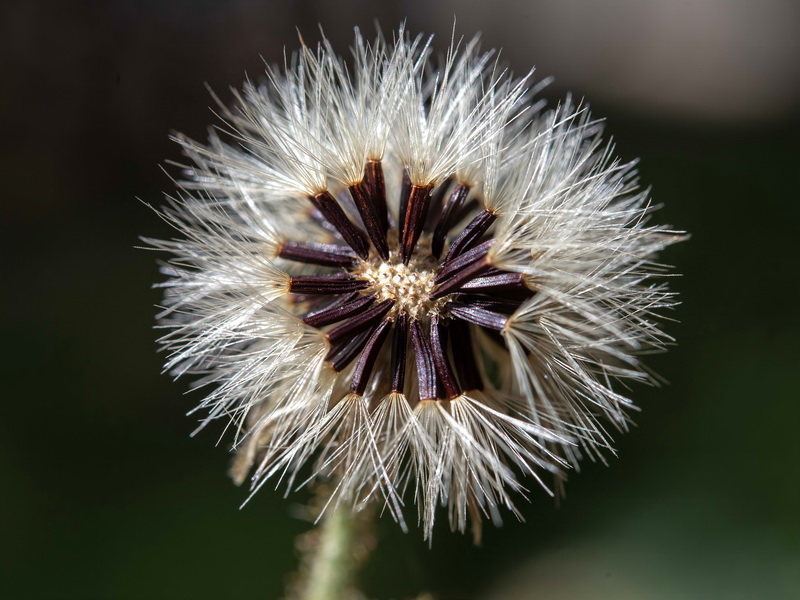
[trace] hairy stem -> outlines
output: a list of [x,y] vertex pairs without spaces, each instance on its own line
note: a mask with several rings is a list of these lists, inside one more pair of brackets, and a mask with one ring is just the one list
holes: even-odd
[[299,539],[299,546],[303,554],[300,573],[290,597],[293,600],[349,600],[361,597],[354,586],[354,580],[357,572],[372,545],[372,537],[368,525],[373,512],[368,509],[355,515],[343,505],[335,509],[331,506],[327,509],[319,526]]

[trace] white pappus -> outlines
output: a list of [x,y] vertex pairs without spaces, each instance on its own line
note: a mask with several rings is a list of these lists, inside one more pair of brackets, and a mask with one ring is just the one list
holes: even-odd
[[672,340],[660,329],[658,312],[675,304],[656,253],[682,238],[681,233],[652,223],[648,190],[638,188],[635,162],[622,163],[602,137],[602,124],[569,98],[550,110],[534,98],[541,85],[531,75],[516,79],[474,40],[453,42],[446,55],[437,58],[429,39],[409,35],[402,27],[392,37],[366,41],[357,30],[351,61],[339,58],[325,40],[314,49],[303,44],[280,68],[268,68],[264,84],[246,83],[231,108],[222,108],[221,134],[213,132],[206,143],[176,137],[189,161],[178,191],[158,213],[178,231],[172,240],[146,239],[151,248],[166,251],[163,311],[158,316],[170,374],[194,376],[204,391],[201,426],[220,418],[233,427],[237,481],[250,473],[253,492],[269,481],[284,482],[289,490],[320,478],[332,483],[330,511],[381,501],[404,528],[404,500],[416,503],[425,536],[430,538],[438,505],[446,506],[452,528],[463,531],[471,520],[476,535],[485,516],[499,524],[502,506],[515,513],[514,498],[527,495],[528,480],[552,493],[584,457],[599,458],[612,451],[608,429],[626,430],[632,403],[614,387],[617,380],[655,382],[637,356],[663,348]]

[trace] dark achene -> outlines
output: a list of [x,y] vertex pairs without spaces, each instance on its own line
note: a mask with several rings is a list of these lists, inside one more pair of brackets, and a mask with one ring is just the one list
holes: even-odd
[[[484,388],[472,340],[474,328],[483,328],[493,333],[503,330],[511,313],[533,294],[522,275],[493,268],[488,255],[493,241],[489,232],[497,215],[481,209],[457,232],[451,230],[464,220],[462,207],[468,208],[469,187],[448,181],[436,188],[412,185],[404,172],[398,214],[392,218],[388,213],[382,167],[379,161],[367,162],[364,181],[349,190],[358,214],[348,214],[333,194],[325,193],[309,198],[345,245],[286,242],[278,252],[282,259],[336,269],[328,273],[291,277],[292,301],[300,304],[311,297],[332,296],[332,301],[304,316],[304,322],[325,331],[331,347],[326,359],[338,373],[356,361],[351,376],[351,393],[363,395],[385,345],[388,366],[387,383],[393,392],[406,393],[410,390],[405,378],[407,362],[415,366],[420,400],[453,399],[465,391]],[[353,222],[360,218],[364,231]]]

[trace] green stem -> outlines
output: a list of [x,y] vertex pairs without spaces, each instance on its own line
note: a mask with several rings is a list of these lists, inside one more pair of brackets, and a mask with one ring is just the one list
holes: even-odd
[[[354,586],[356,575],[374,545],[372,526],[374,510],[371,506],[354,514],[346,504],[337,508],[329,505],[318,527],[298,538],[298,548],[301,552],[301,563],[299,572],[290,588],[289,599],[294,600],[349,600],[363,597]],[[325,498],[325,491],[319,490],[318,501]]]
[[326,513],[318,534],[316,551],[311,560],[307,577],[300,595],[300,600],[341,600],[352,596],[352,587],[357,560],[354,550],[357,517],[341,507],[337,510],[330,507]]

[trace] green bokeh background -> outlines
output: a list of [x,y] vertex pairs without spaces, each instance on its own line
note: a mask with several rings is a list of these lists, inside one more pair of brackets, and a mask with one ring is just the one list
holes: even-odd
[[[161,374],[152,325],[158,294],[148,286],[159,278],[153,254],[135,248],[138,235],[169,235],[164,225],[134,197],[157,203],[170,182],[157,165],[180,156],[165,137],[174,127],[200,138],[213,119],[203,81],[221,90],[260,70],[258,54],[276,61],[284,44],[294,46],[293,25],[312,32],[321,17],[314,2],[264,6],[203,2],[90,4],[83,8],[12,1],[3,11],[5,83],[0,96],[3,120],[2,279],[2,327],[0,447],[1,597],[6,598],[278,598],[297,563],[293,538],[310,527],[299,509],[307,497],[265,490],[243,510],[237,509],[247,494],[225,478],[230,456],[214,430],[189,439],[195,421],[184,415],[199,399]],[[482,548],[439,525],[430,550],[417,529],[404,536],[387,517],[380,521],[377,547],[363,576],[364,589],[375,598],[404,598],[426,588],[441,598],[787,599],[800,597],[800,366],[797,279],[800,163],[798,113],[744,123],[670,119],[594,102],[595,113],[606,116],[622,157],[641,156],[641,176],[664,206],[659,219],[691,232],[691,240],[670,249],[664,258],[684,275],[672,282],[682,301],[668,329],[679,345],[649,362],[670,384],[631,392],[643,411],[633,432],[618,439],[619,457],[606,466],[591,464],[572,477],[560,507],[533,489],[533,503],[521,505],[526,522],[487,530]],[[403,10],[348,2],[352,23],[399,22]],[[349,27],[325,31],[344,44],[350,38]],[[408,14],[413,29],[427,27],[424,13]],[[448,23],[427,26],[447,38]]]

